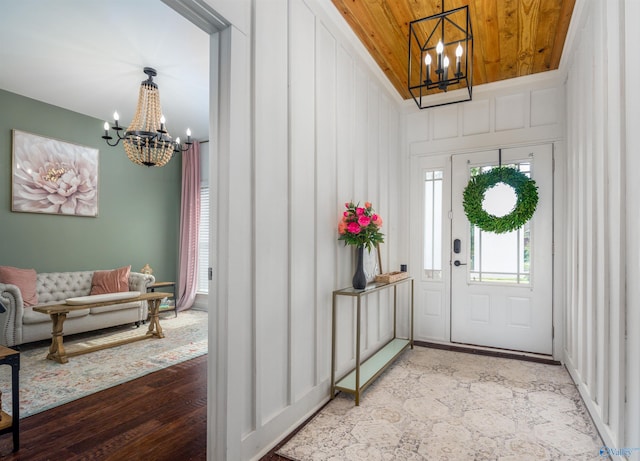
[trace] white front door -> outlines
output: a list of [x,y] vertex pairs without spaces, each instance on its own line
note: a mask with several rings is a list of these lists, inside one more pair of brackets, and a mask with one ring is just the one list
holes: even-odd
[[[485,232],[470,224],[463,209],[463,193],[471,175],[498,165],[500,156],[498,150],[452,156],[451,201],[451,342],[552,355],[552,309],[553,157],[551,144],[529,147],[501,149],[502,166],[514,166],[535,180],[538,187],[539,201],[532,219],[520,229],[504,234]],[[499,216],[508,213],[516,201],[512,188],[500,183],[485,194],[485,207],[497,207],[489,213]]]

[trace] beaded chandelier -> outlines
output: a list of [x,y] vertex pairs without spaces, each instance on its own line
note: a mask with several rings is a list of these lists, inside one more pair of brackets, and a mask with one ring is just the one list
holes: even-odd
[[186,151],[192,143],[190,130],[187,130],[187,141],[182,146],[179,137],[174,141],[166,130],[165,122],[160,103],[160,97],[157,84],[152,79],[158,74],[154,68],[144,67],[144,73],[148,76],[147,80],[142,81],[139,93],[138,103],[135,115],[129,127],[121,134],[124,128],[119,125],[119,117],[117,112],[114,113],[114,124],[111,128],[117,134],[115,143],[109,142],[114,138],[109,135],[109,124],[105,121],[103,138],[109,146],[115,146],[122,140],[126,154],[133,163],[149,167],[153,166],[162,167],[170,161],[174,152]]

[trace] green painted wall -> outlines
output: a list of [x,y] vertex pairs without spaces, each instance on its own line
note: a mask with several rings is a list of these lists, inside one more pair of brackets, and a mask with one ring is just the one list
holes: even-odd
[[[110,269],[131,264],[132,270],[139,271],[146,262],[151,265],[157,280],[177,280],[179,234],[181,165],[179,156],[173,158],[166,167],[150,168],[136,165],[129,161],[121,144],[116,147],[108,147],[101,138],[103,121],[18,95],[0,90],[0,264],[33,269],[40,272]],[[98,218],[11,212],[12,128],[99,149],[99,191]]]

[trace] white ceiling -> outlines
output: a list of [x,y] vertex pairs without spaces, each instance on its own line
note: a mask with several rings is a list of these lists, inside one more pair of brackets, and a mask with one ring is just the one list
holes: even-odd
[[101,137],[104,120],[111,122],[114,110],[119,110],[121,125],[128,125],[135,111],[140,83],[145,80],[144,67],[154,67],[159,75],[153,79],[158,85],[167,129],[172,136],[184,138],[186,129],[190,128],[194,139],[207,140],[209,119],[209,35],[191,23],[159,0],[0,0],[0,88],[12,92],[96,118],[96,138]]

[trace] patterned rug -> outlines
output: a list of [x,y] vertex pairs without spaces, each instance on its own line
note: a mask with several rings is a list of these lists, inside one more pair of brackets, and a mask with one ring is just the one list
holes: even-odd
[[[44,341],[21,346],[20,393],[20,418],[26,417],[147,374],[207,353],[208,348],[207,335],[208,317],[207,312],[192,310],[181,312],[175,318],[173,313],[162,314],[160,321],[165,337],[161,339],[153,338],[68,358],[68,364],[61,364],[45,359],[51,341]],[[64,342],[67,352],[79,345],[93,345],[129,337],[143,335],[149,324],[136,328],[132,326],[116,327],[95,332],[69,336]],[[11,367],[3,365],[0,369],[0,387],[3,410],[11,415]]]
[[480,460],[522,461],[603,459],[599,452],[602,442],[565,367],[418,347],[407,351],[364,393],[359,407],[355,407],[353,396],[341,392],[276,453],[281,456],[298,461],[345,460],[389,461]]

